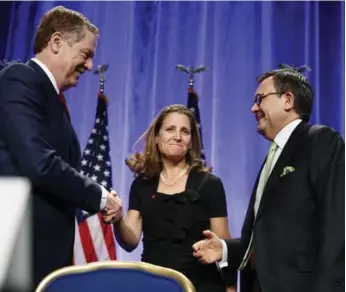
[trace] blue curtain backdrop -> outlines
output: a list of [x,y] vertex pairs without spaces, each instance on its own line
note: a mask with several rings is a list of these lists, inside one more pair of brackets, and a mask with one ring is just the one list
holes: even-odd
[[[207,160],[214,168],[215,173],[222,178],[226,190],[230,229],[233,236],[239,236],[246,209],[256,175],[266,153],[269,143],[256,133],[256,122],[250,111],[256,86],[255,77],[264,71],[273,69],[281,63],[301,65],[308,64],[313,70],[307,74],[316,92],[312,122],[326,124],[333,127],[344,135],[344,111],[345,107],[344,70],[344,2],[93,2],[0,2],[1,33],[0,58],[26,60],[32,56],[33,39],[36,26],[45,11],[57,5],[62,5],[82,12],[98,26],[101,32],[94,64],[108,62],[110,66],[105,87],[109,100],[109,125],[114,186],[124,200],[127,208],[129,186],[132,180],[132,175],[125,166],[124,159],[131,151],[134,143],[162,107],[175,103],[187,104],[187,76],[175,70],[176,64],[195,65],[204,64],[211,69],[196,78],[196,90],[200,96],[200,105],[204,142]],[[81,80],[78,87],[70,90],[67,95],[74,125],[83,149],[93,124],[99,83],[96,75],[87,74]],[[140,258],[141,248],[130,254],[118,248],[117,255],[120,260],[136,260]]]

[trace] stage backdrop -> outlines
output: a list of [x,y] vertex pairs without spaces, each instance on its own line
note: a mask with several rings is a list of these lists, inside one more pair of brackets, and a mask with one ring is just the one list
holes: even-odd
[[[313,70],[307,74],[315,91],[315,101],[312,122],[326,124],[335,128],[344,135],[344,2],[138,2],[24,2],[0,3],[1,34],[0,57],[9,60],[17,59],[26,60],[32,56],[33,39],[36,26],[43,13],[57,4],[81,11],[98,26],[101,32],[94,64],[108,62],[110,66],[105,87],[109,100],[109,127],[114,186],[124,200],[127,209],[129,187],[133,178],[123,160],[132,152],[132,146],[161,108],[174,103],[187,103],[187,75],[175,70],[177,63],[196,66],[203,64],[211,69],[196,78],[196,90],[199,94],[202,126],[207,162],[214,167],[215,174],[222,178],[226,190],[230,230],[233,236],[239,236],[249,198],[257,172],[267,151],[268,143],[256,133],[256,121],[250,111],[256,86],[255,77],[264,71],[270,70],[282,63],[301,65],[308,64]],[[73,124],[84,148],[93,123],[97,101],[98,79],[94,74],[86,74],[81,80],[79,86],[67,93]],[[140,259],[140,247],[130,255],[118,247],[117,256],[119,260]]]

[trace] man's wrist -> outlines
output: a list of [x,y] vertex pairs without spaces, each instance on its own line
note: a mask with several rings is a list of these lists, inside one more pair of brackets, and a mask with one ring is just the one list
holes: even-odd
[[100,185],[102,193],[101,195],[100,206],[100,211],[104,210],[105,206],[106,206],[107,200],[109,193],[102,185]]
[[227,245],[225,241],[221,239],[222,247],[222,256],[221,261],[217,262],[217,264],[220,269],[224,268],[228,266],[228,260],[227,262],[228,256],[228,254]]

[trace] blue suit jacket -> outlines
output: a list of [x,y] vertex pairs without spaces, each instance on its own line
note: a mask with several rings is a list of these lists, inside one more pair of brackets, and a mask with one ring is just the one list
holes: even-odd
[[23,176],[29,178],[32,183],[33,215],[34,281],[36,285],[46,275],[56,269],[72,263],[75,224],[74,219],[76,207],[95,214],[99,209],[102,191],[99,185],[77,172],[80,164],[80,145],[64,109],[52,84],[45,72],[34,61],[30,61],[26,64],[20,63],[11,64],[0,72],[0,176]]

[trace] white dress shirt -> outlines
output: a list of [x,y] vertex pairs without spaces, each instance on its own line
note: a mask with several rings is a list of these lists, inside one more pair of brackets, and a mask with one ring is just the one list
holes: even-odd
[[59,95],[60,90],[58,88],[57,83],[55,78],[51,72],[46,65],[41,62],[41,61],[36,58],[32,58],[31,60],[35,62],[46,74],[54,87],[58,95]]
[[[278,146],[278,148],[276,149],[269,173],[269,176],[274,167],[286,144],[292,133],[295,129],[302,121],[301,119],[296,119],[288,124],[278,133],[274,139],[274,141]],[[222,259],[221,261],[217,263],[220,268],[223,268],[228,266],[228,252],[227,245],[224,240],[221,240],[223,248],[222,253]],[[262,192],[259,192],[257,188],[256,193],[256,198],[254,208],[255,216],[257,212],[260,202],[262,196]],[[264,175],[263,177],[261,174],[260,179],[264,179]],[[264,171],[264,167],[263,166],[262,171],[263,172]]]
[[[47,67],[46,65],[36,58],[32,58],[31,60],[35,62],[46,74],[51,82],[57,93],[59,96],[60,91],[58,88],[57,83],[55,78],[51,72]],[[100,205],[100,210],[103,210],[105,207],[108,195],[108,191],[101,185],[100,185],[102,192],[101,200]]]

